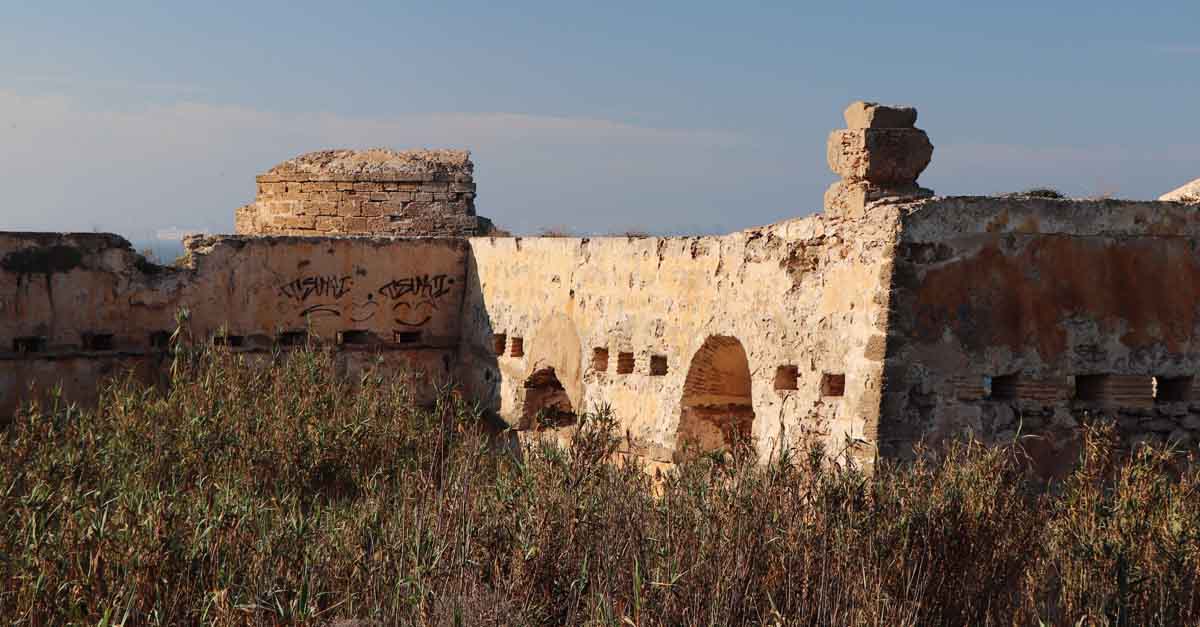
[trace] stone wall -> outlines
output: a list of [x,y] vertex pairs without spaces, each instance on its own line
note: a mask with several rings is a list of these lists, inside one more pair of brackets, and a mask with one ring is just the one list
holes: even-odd
[[123,365],[137,365],[160,358],[181,312],[186,312],[183,329],[196,341],[222,345],[238,352],[263,352],[313,342],[336,348],[351,368],[375,355],[426,374],[419,391],[427,397],[452,368],[461,326],[459,314],[464,292],[466,244],[462,239],[234,237],[194,238],[188,242],[188,262],[182,268],[155,266],[136,255],[126,240],[113,235],[0,233],[0,406],[9,412],[18,402],[52,386],[65,373],[68,399],[88,400],[101,377],[118,372]]
[[238,234],[320,236],[358,234],[441,236],[468,236],[489,234],[493,229],[490,221],[476,215],[473,166],[468,153],[461,151],[396,151],[377,149],[365,151],[334,150],[309,153],[280,164],[257,178],[256,202],[236,210],[235,227]]
[[[733,426],[753,436],[763,458],[777,451],[781,441],[791,444],[804,431],[824,436],[840,451],[850,442],[853,453],[870,460],[877,425],[886,321],[891,225],[883,221],[851,221],[820,215],[720,237],[650,238],[472,238],[471,288],[464,306],[461,375],[472,392],[516,426],[528,417],[531,389],[535,405],[541,395],[529,380],[551,368],[576,411],[610,405],[628,433],[631,446],[653,459],[667,461],[682,454],[686,440],[695,435],[701,449],[719,448]],[[735,425],[718,424],[731,416]]]
[[1171,440],[1184,447],[1195,446],[1200,432],[1200,404],[1192,404],[1192,384],[1200,364],[1200,217],[1197,206],[1170,202],[1080,201],[1019,197],[993,198],[938,198],[903,206],[893,285],[894,308],[889,329],[882,448],[889,455],[905,455],[913,442],[972,432],[1000,442],[1022,435],[1037,435],[1028,445],[1048,467],[1071,461],[1078,425],[1103,417],[1116,419],[1127,442]]

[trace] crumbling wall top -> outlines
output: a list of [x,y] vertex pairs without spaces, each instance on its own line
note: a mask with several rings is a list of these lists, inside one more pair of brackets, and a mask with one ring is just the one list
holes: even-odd
[[280,163],[266,172],[264,176],[290,180],[321,180],[326,179],[349,180],[363,179],[374,180],[418,180],[426,180],[430,177],[449,179],[459,176],[472,177],[473,167],[469,151],[444,149],[399,151],[383,148],[373,148],[365,150],[324,150],[307,153]]
[[1196,179],[1170,192],[1159,197],[1159,201],[1166,201],[1196,203],[1200,203],[1200,179]]
[[900,213],[903,224],[900,240],[910,242],[942,241],[956,238],[998,234],[1039,235],[1059,234],[1075,237],[1111,237],[1200,238],[1200,216],[1195,205],[1177,202],[1140,201],[1112,199],[1064,199],[1012,196],[957,196],[928,198],[893,205]]

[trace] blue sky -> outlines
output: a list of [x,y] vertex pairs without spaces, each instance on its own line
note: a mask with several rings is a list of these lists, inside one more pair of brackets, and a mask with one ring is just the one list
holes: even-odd
[[970,3],[961,1],[912,3],[520,3],[162,3],[0,3],[0,179],[7,201],[0,209],[2,229],[111,230],[132,235],[167,226],[230,231],[234,208],[253,199],[253,175],[297,153],[329,147],[466,147],[475,153],[480,212],[519,233],[560,226],[583,232],[641,229],[657,232],[723,232],[819,211],[822,192],[835,178],[824,163],[824,141],[846,103],[859,98],[916,105],[937,150],[921,182],[942,194],[994,193],[1048,184],[1070,194],[1152,198],[1200,175],[1200,1],[1145,3],[1098,1]]

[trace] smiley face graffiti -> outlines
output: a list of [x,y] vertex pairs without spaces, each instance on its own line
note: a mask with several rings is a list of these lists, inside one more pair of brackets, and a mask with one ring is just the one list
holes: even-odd
[[439,308],[438,300],[450,291],[450,286],[454,285],[455,280],[443,274],[437,275],[417,275],[391,281],[380,288],[378,293],[394,301],[392,307],[395,324],[407,327],[422,327],[430,321]]
[[[351,323],[361,323],[373,319],[378,312],[388,306],[385,301],[391,301],[392,319],[397,325],[405,327],[420,327],[429,323],[439,309],[439,301],[450,292],[456,280],[444,274],[431,275],[425,274],[391,280],[377,289],[364,295],[356,291],[355,277],[348,275],[315,275],[299,277],[279,287],[279,294],[304,306],[298,314],[301,319],[326,316],[344,318]],[[366,272],[359,269],[358,274],[365,276]]]

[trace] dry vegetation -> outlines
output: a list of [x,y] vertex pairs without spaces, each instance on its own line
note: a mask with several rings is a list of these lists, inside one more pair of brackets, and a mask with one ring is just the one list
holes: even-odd
[[95,412],[60,406],[31,407],[15,416],[2,432],[4,453],[0,460],[0,616],[22,624],[322,624],[353,617],[386,624],[625,625],[843,624],[847,625],[1078,624],[1177,625],[1200,621],[1197,581],[1200,546],[1200,475],[1164,472],[1166,453],[1146,449],[1132,460],[1113,463],[1109,431],[1092,431],[1080,469],[1052,490],[1023,473],[1019,451],[962,444],[935,461],[881,469],[871,481],[852,469],[824,466],[817,447],[795,452],[762,467],[743,456],[702,458],[679,468],[658,486],[636,466],[609,463],[617,439],[604,412],[584,417],[570,449],[535,448],[519,453],[494,443],[472,409],[451,392],[433,409],[416,409],[405,390],[375,376],[342,383],[324,353],[299,351],[270,368],[252,368],[226,352],[178,352],[168,386],[156,391],[126,380],[112,383]]

